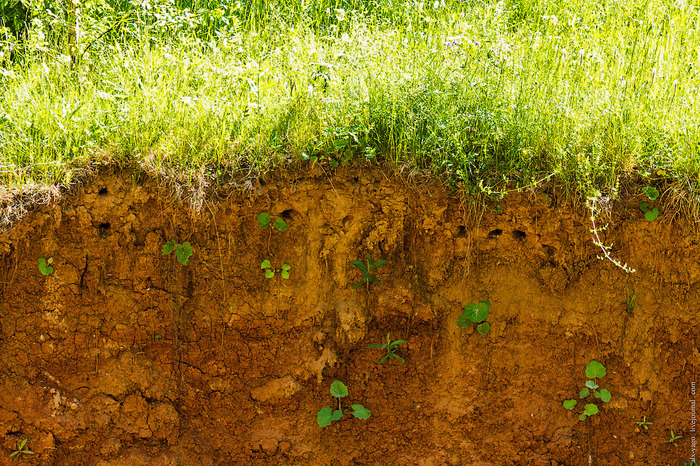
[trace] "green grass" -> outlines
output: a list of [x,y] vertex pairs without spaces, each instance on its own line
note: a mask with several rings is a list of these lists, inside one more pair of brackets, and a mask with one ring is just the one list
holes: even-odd
[[[297,164],[313,156],[330,165],[370,161],[429,170],[473,192],[488,192],[550,180],[586,194],[601,192],[615,196],[620,178],[631,175],[667,180],[695,193],[700,182],[700,4],[696,1],[647,0],[578,2],[536,0],[423,2],[382,0],[368,1],[196,2],[186,11],[180,2],[157,0],[149,10],[126,2],[102,1],[86,5],[78,17],[82,28],[72,53],[65,12],[56,7],[52,16],[38,11],[26,40],[17,42],[7,29],[0,46],[0,184],[8,189],[65,184],[95,164],[117,164],[167,176],[185,185],[214,185],[232,178]],[[81,59],[71,66],[69,54]]]

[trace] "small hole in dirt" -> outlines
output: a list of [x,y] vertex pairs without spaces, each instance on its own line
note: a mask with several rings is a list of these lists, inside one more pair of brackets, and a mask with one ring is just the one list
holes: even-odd
[[99,224],[99,228],[101,231],[105,231],[110,229],[111,227],[111,223],[107,222],[105,222]]
[[514,230],[512,234],[514,239],[519,240],[523,240],[527,235],[524,231],[518,230]]
[[279,216],[285,219],[292,219],[295,213],[297,212],[292,209],[288,209],[280,213]]
[[494,229],[488,233],[488,237],[491,238],[496,238],[502,234],[502,229]]
[[107,188],[105,186],[98,191],[98,193],[100,196],[104,196],[108,194],[109,193]]
[[459,227],[458,225],[457,237],[466,237],[466,227],[462,225],[460,225]]

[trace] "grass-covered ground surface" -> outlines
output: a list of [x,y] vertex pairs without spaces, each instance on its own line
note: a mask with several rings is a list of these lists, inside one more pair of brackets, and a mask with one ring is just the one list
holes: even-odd
[[307,162],[331,166],[361,162],[428,170],[473,192],[486,192],[546,182],[562,184],[588,196],[598,193],[615,196],[619,180],[630,175],[677,186],[692,198],[700,185],[700,4],[694,0],[646,0],[577,2],[552,0],[462,1],[257,0],[241,1],[133,0],[33,1],[1,0],[4,28],[0,34],[0,183],[7,193],[70,183],[85,170],[104,163],[135,167],[190,183],[213,186],[231,179]]

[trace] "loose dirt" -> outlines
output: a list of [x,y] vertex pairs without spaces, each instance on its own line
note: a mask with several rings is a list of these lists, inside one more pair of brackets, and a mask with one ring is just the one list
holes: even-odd
[[[54,204],[40,207],[0,236],[0,437],[4,462],[23,438],[34,453],[25,463],[52,465],[236,465],[259,464],[340,465],[681,465],[692,453],[691,409],[699,365],[697,304],[700,300],[700,245],[694,224],[664,211],[662,197],[659,220],[648,222],[638,207],[643,198],[636,187],[614,205],[603,238],[613,255],[638,270],[632,275],[597,257],[602,251],[592,243],[587,210],[555,190],[509,194],[504,200],[481,206],[434,182],[410,180],[378,170],[340,171],[331,176],[317,168],[301,175],[272,175],[249,190],[210,200],[198,214],[172,199],[153,181],[128,173],[103,173]],[[586,380],[584,369],[593,358],[608,367],[600,386],[610,390],[613,399],[585,422],[561,406],[564,399],[577,397]],[[373,412],[366,422],[347,415],[325,428],[317,427],[316,412],[335,403],[328,390],[333,380],[342,380],[350,390],[343,406],[359,403]],[[467,303],[490,301],[489,335],[455,326]],[[389,262],[374,271],[380,281],[369,294],[351,288],[363,277],[350,261],[367,257]],[[367,345],[384,342],[387,334],[408,341],[397,350],[406,362],[377,363],[384,353]],[[161,248],[169,240],[191,243],[194,253],[185,267]],[[259,227],[256,218],[263,211],[288,222],[287,231]],[[289,263],[290,279],[266,278],[259,265],[267,258],[276,270]],[[53,273],[43,276],[37,259],[52,257]],[[637,306],[627,313],[628,294],[636,293]],[[682,436],[675,446],[667,441],[671,429]],[[646,430],[635,425],[644,416],[653,424]]]

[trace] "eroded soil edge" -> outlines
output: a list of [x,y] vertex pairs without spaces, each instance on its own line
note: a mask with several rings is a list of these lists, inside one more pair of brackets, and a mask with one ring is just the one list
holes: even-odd
[[[690,455],[690,388],[700,364],[697,342],[700,245],[685,220],[646,222],[634,196],[616,206],[605,239],[616,255],[638,270],[631,275],[598,258],[586,213],[570,207],[555,194],[516,194],[483,209],[472,207],[439,185],[420,185],[377,171],[339,173],[331,180],[319,172],[267,183],[208,207],[196,216],[166,197],[151,181],[135,182],[129,173],[103,175],[59,203],[36,211],[0,237],[1,312],[0,317],[0,429],[5,461],[22,438],[28,438],[35,464],[483,464],[582,465],[595,464],[679,464]],[[585,381],[584,367],[594,357],[609,368],[604,382],[613,399],[585,423],[562,407],[563,399],[575,397]],[[321,430],[316,423],[317,410],[332,403],[328,388],[335,378],[349,386],[348,404],[361,403],[373,412],[366,422],[348,416]],[[466,303],[490,300],[491,333],[483,336],[454,324]],[[381,282],[369,295],[351,288],[362,276],[349,262],[369,254],[389,262],[375,271]],[[399,352],[407,361],[377,365],[382,352],[367,345],[383,342],[387,333],[409,342]],[[187,267],[161,252],[164,242],[190,242],[194,252]],[[264,211],[289,223],[286,231],[259,228],[256,216]],[[259,265],[267,258],[275,268],[291,264],[290,279],[266,278]],[[53,257],[53,273],[41,275],[36,260]],[[654,422],[648,431],[636,432],[634,423],[644,415]],[[677,447],[665,442],[671,429],[684,435]],[[637,308],[626,312],[628,290],[637,294]]]

